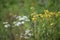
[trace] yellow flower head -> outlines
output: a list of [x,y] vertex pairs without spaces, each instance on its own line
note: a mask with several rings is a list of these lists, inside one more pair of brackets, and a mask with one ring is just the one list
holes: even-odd
[[59,15],[57,16],[60,16],[60,12],[56,13]]
[[55,24],[53,23],[50,24],[51,26]]
[[48,10],[44,10],[45,14],[48,13],[50,12]]
[[31,15],[31,16],[36,15],[36,12],[33,12]]
[[34,17],[35,18],[36,18],[40,15],[36,14],[32,16]]
[[38,15],[42,18],[45,17],[41,14]]
[[36,21],[38,19],[36,18],[32,18],[32,21]]
[[40,15],[36,14],[36,18],[37,17]]
[[58,13],[60,13],[59,11]]

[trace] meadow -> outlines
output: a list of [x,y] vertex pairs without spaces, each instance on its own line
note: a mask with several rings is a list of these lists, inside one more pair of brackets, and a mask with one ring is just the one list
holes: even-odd
[[45,1],[43,0],[44,1],[40,0],[36,1],[38,0],[12,0],[14,1],[10,0],[9,1],[7,0],[3,1],[5,0],[1,0],[0,3],[1,7],[0,5],[0,40],[60,40],[60,6],[59,5],[60,1],[58,0],[57,1],[55,0],[51,1],[53,0],[48,0],[50,1],[47,0]]

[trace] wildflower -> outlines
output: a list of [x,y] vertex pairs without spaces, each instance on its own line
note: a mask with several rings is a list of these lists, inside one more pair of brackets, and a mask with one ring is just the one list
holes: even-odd
[[28,19],[24,20],[27,21],[31,21]]
[[24,34],[22,32],[20,36],[22,38],[28,39],[33,35],[29,32],[31,32],[31,30],[26,30]]
[[58,14],[55,14],[56,17],[58,17]]
[[36,14],[32,16],[34,17],[34,18],[39,16],[40,15]]
[[3,24],[8,24],[8,22],[3,22]]
[[17,19],[21,18],[21,16],[16,16],[16,20]]
[[10,23],[9,25],[8,22],[3,22],[5,28],[6,26],[6,28],[10,27]]
[[21,24],[21,22],[17,22],[16,24],[15,22],[15,26],[20,26]]
[[58,13],[60,13],[59,11]]
[[36,18],[37,17],[40,15],[36,14]]
[[35,18],[36,16],[37,15],[32,16]]
[[57,16],[60,16],[60,12],[56,13],[59,15]]
[[19,17],[20,22],[21,20],[25,21],[27,18],[28,20],[27,16],[21,16],[23,17]]
[[50,12],[48,10],[44,10],[45,14],[48,13]]
[[26,36],[23,38],[27,39],[31,38]]
[[53,23],[50,24],[51,26],[55,24]]
[[52,16],[56,14],[52,12],[48,13]]
[[23,16],[23,18],[27,18],[27,16]]
[[22,21],[21,24],[24,24],[24,21]]
[[44,17],[48,18],[50,16],[48,14],[44,14]]
[[31,31],[29,30],[27,30],[26,29],[25,34],[27,34]]
[[18,22],[14,21],[13,24],[16,24]]
[[41,14],[38,15],[42,18],[45,17]]
[[25,20],[25,18],[19,18],[20,22],[22,20]]
[[7,28],[11,26],[9,24],[5,24],[7,25],[5,25],[3,26]]
[[32,18],[32,21],[36,21],[38,19],[36,18]]
[[28,35],[31,37],[33,34],[29,33]]

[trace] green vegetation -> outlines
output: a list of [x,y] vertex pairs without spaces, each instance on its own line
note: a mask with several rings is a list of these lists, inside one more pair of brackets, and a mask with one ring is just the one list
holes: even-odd
[[[0,40],[60,40],[60,0],[0,0]],[[22,35],[23,35],[23,37],[19,37]]]

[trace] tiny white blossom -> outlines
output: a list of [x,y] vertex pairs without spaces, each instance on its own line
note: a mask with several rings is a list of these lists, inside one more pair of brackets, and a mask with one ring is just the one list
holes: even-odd
[[30,33],[27,34],[30,36],[32,36],[32,34]]
[[27,19],[27,16],[22,16],[18,19],[20,20],[24,20]]
[[20,37],[22,38],[24,36],[21,35]]
[[26,29],[25,34],[27,34],[31,31],[29,30],[27,30]]
[[24,21],[20,22],[23,24],[24,24]]
[[16,24],[18,22],[14,21],[13,24]]
[[25,18],[19,18],[20,22],[22,20],[25,20]]
[[23,18],[27,18],[27,16],[23,16]]
[[21,17],[21,16],[17,16],[16,19],[22,18]]
[[31,38],[26,36],[23,38],[27,39]]
[[27,21],[31,21],[28,19],[24,20]]
[[21,22],[18,22],[14,25],[17,26],[21,25]]
[[8,22],[3,22],[3,24],[8,24]]
[[8,26],[9,25],[5,25],[3,26],[7,28]]
[[7,25],[5,25],[3,26],[7,28],[11,26],[9,24],[5,24]]

